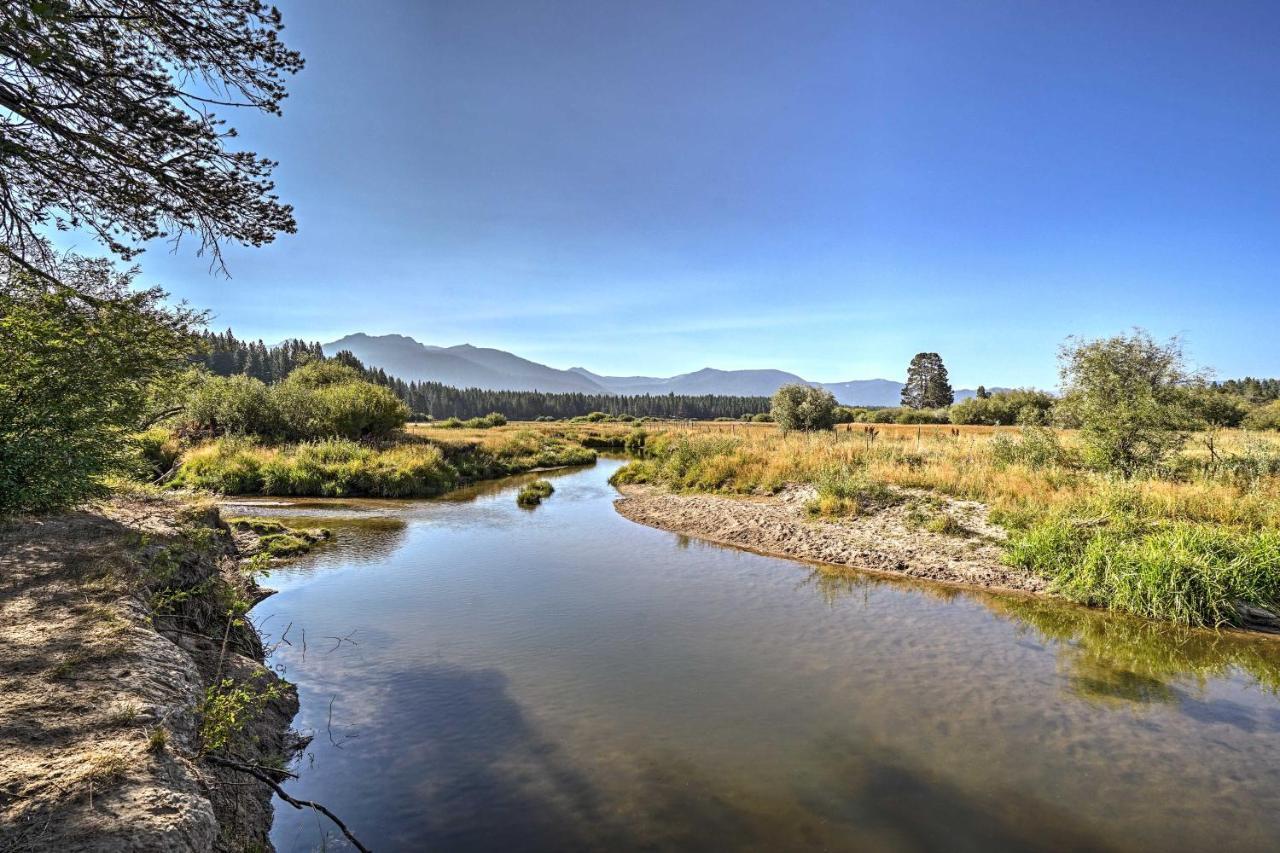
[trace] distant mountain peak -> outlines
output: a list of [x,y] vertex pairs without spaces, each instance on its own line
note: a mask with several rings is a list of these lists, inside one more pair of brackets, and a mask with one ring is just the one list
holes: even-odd
[[[706,366],[695,371],[668,377],[600,375],[580,366],[562,370],[535,362],[502,350],[465,343],[445,347],[423,344],[411,337],[398,334],[370,335],[361,331],[322,346],[327,356],[344,349],[352,351],[365,365],[381,368],[391,375],[409,381],[432,381],[460,388],[628,395],[718,395],[768,397],[784,384],[801,383],[828,389],[844,405],[893,406],[899,405],[902,383],[886,379],[853,380],[841,382],[810,382],[792,373],[770,368],[727,370]],[[956,400],[974,395],[970,390],[957,390]]]

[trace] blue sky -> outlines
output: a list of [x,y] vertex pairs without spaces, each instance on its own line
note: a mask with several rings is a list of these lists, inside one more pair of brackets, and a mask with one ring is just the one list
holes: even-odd
[[1056,347],[1067,334],[1103,335],[1140,325],[1161,336],[1182,333],[1195,360],[1225,376],[1276,373],[1280,239],[1280,4],[1177,2],[598,2],[283,2],[285,39],[308,59],[279,118],[231,115],[246,145],[279,160],[278,188],[295,205],[300,231],[264,249],[227,251],[231,280],[209,274],[207,260],[157,244],[140,259],[147,279],[216,314],[213,326],[272,341],[288,336],[328,340],[353,331],[406,333],[428,343],[493,345],[560,367],[582,365],[599,372],[667,374],[702,368],[778,367],[818,380],[903,376],[912,353],[940,351],[957,385],[1054,385]]

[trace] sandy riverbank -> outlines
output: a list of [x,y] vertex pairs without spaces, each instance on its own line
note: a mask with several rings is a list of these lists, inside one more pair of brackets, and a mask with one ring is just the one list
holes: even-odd
[[986,507],[979,503],[944,499],[946,512],[962,526],[964,534],[933,533],[912,522],[907,502],[854,518],[830,521],[810,519],[804,506],[814,495],[812,487],[794,486],[773,497],[749,498],[678,494],[647,485],[624,485],[615,506],[624,517],[645,525],[774,556],[894,573],[909,577],[985,588],[1044,594],[1047,581],[1008,566],[1001,561],[1004,531],[987,520]]
[[296,691],[263,665],[263,644],[251,624],[227,619],[228,591],[255,599],[264,594],[240,568],[241,547],[214,510],[170,501],[117,501],[91,510],[0,524],[0,850],[47,851],[208,851],[270,849],[271,790],[259,780],[214,764],[202,756],[200,710],[208,688],[226,678],[271,689],[272,696],[250,722],[237,755],[240,760],[271,765],[286,759],[299,742],[288,731],[297,707]]

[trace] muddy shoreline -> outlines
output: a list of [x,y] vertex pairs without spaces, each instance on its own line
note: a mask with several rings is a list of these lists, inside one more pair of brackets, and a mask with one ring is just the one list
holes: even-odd
[[649,485],[622,485],[615,507],[624,517],[641,524],[771,556],[808,561],[966,587],[1042,595],[1049,591],[1046,580],[1005,565],[1001,560],[1004,531],[988,522],[984,505],[972,501],[946,500],[945,511],[960,523],[963,534],[934,533],[913,524],[905,504],[855,518],[832,521],[810,519],[804,508],[813,495],[810,487],[794,486],[773,497],[729,497],[695,494],[677,494]]

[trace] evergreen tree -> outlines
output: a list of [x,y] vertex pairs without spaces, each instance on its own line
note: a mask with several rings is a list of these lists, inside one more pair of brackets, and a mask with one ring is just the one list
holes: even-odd
[[954,401],[954,394],[950,384],[947,370],[939,354],[935,352],[925,352],[916,354],[909,365],[907,379],[901,394],[902,405],[914,409],[939,408],[951,405]]
[[77,0],[73,2],[0,2],[0,89],[4,192],[0,196],[0,252],[23,266],[38,265],[47,269],[52,259],[41,230],[78,226],[123,258],[133,258],[147,241],[191,235],[218,260],[221,240],[256,246],[272,241],[277,233],[296,230],[291,208],[277,199],[270,176],[275,163],[251,152],[230,148],[236,134],[214,110],[238,107],[278,115],[285,93],[284,78],[302,68],[303,60],[280,40],[280,13],[259,0],[206,0],[197,4],[171,0]]

